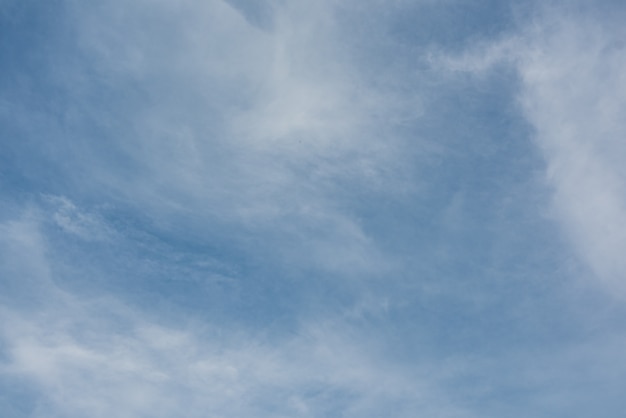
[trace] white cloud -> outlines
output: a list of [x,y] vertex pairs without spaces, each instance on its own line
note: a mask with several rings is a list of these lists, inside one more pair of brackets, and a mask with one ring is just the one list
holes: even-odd
[[420,376],[418,369],[406,370],[380,356],[365,340],[339,319],[311,320],[301,324],[293,334],[269,335],[223,324],[200,323],[187,316],[178,326],[164,325],[148,316],[130,308],[102,292],[97,297],[81,295],[64,290],[58,285],[63,279],[56,270],[36,221],[2,224],[3,243],[14,248],[15,265],[9,273],[17,281],[36,264],[40,267],[32,273],[30,290],[37,288],[47,299],[46,303],[32,305],[27,302],[34,294],[12,292],[10,296],[16,298],[17,308],[5,303],[0,312],[0,337],[3,349],[0,378],[28,382],[33,391],[34,417],[55,416],[73,417],[202,416],[238,417],[243,416],[379,416],[389,407],[393,407],[395,416],[412,416],[417,409],[445,417],[470,416],[448,404],[436,375]]
[[521,101],[526,115],[535,128],[537,143],[544,153],[547,163],[547,179],[554,189],[554,203],[557,217],[563,224],[574,245],[596,274],[606,282],[610,288],[622,297],[626,296],[626,259],[623,254],[626,249],[626,164],[626,120],[623,116],[626,109],[626,79],[623,69],[626,64],[626,51],[623,41],[625,34],[623,27],[612,22],[578,15],[566,16],[551,15],[530,34],[529,44],[522,50],[518,65],[523,85]]
[[585,13],[564,7],[546,7],[517,33],[506,38],[484,43],[460,56],[452,57],[439,54],[432,54],[433,65],[453,71],[468,71],[486,77],[498,64],[515,68],[520,78],[519,101],[523,113],[534,129],[534,141],[544,155],[547,166],[546,181],[553,194],[554,219],[561,224],[572,245],[598,278],[604,281],[610,290],[622,297],[626,296],[626,259],[623,255],[626,248],[626,166],[623,162],[626,157],[626,120],[623,116],[626,109],[626,78],[623,69],[626,64],[625,32],[617,16],[624,15],[623,10],[617,7],[609,15],[590,10]]
[[[397,138],[389,134],[399,109],[397,94],[373,88],[365,81],[361,69],[352,63],[344,38],[350,34],[337,21],[334,2],[296,2],[275,4],[271,9],[274,24],[265,30],[251,23],[225,2],[186,1],[182,2],[132,3],[116,1],[96,6],[73,2],[68,10],[75,23],[80,50],[74,51],[75,66],[61,76],[84,117],[97,121],[93,127],[80,132],[82,148],[80,154],[72,141],[60,140],[77,155],[69,166],[79,189],[131,205],[161,227],[180,226],[209,234],[215,226],[241,228],[253,234],[271,231],[271,246],[279,252],[291,252],[300,246],[301,262],[332,271],[351,270],[361,275],[385,258],[352,214],[344,189],[354,187],[386,193],[409,188],[407,162]],[[308,231],[321,231],[304,244],[301,238]],[[98,92],[91,91],[94,85],[79,80],[99,80]],[[106,133],[106,139],[96,137],[100,129]],[[309,252],[315,256],[307,262]]]
[[44,197],[44,201],[51,206],[51,221],[65,232],[78,237],[84,240],[90,241],[105,240],[111,237],[112,231],[98,215],[80,210],[72,201],[65,197],[48,195]]
[[53,273],[47,261],[47,247],[44,236],[40,232],[35,211],[29,210],[24,213],[20,219],[12,220],[0,224],[0,278],[3,288],[0,294],[1,306],[5,305],[15,307],[21,311],[31,309],[38,306],[48,306],[50,302],[49,298],[62,298],[59,294],[53,291],[49,295],[48,290],[53,280]]
[[3,374],[28,379],[40,393],[39,403],[46,406],[36,416],[50,415],[104,417],[113,414],[120,417],[143,416],[224,416],[326,416],[330,413],[346,416],[379,416],[381,405],[394,405],[396,416],[412,416],[416,408],[441,411],[440,416],[456,416],[431,386],[371,357],[364,346],[336,334],[331,330],[315,329],[306,336],[271,342],[248,336],[227,335],[223,329],[206,329],[201,336],[144,322],[134,317],[123,316],[122,329],[107,322],[112,310],[110,301],[108,307],[69,309],[65,313],[47,312],[44,320],[26,320],[4,312],[3,317],[3,336],[8,343],[10,360],[3,366]]
[[[256,417],[378,417],[392,411],[397,417],[413,417],[420,414],[445,418],[502,415],[521,416],[529,411],[541,416],[572,410],[571,392],[577,393],[576,409],[596,404],[585,385],[590,379],[606,391],[618,385],[624,370],[612,363],[621,358],[623,337],[599,337],[583,344],[559,346],[537,352],[520,347],[485,356],[465,352],[452,357],[426,355],[418,349],[410,362],[399,361],[384,350],[383,332],[372,332],[367,338],[348,322],[332,315],[308,319],[292,331],[277,335],[187,318],[175,325],[166,325],[102,293],[97,298],[59,292],[56,286],[42,281],[41,286],[53,303],[24,311],[3,307],[0,311],[0,339],[3,353],[0,365],[0,378],[28,385],[35,408],[30,417],[102,417],[114,415],[122,418],[142,416],[161,417],[185,416]],[[510,400],[507,396],[512,391],[522,398]],[[596,349],[604,346],[600,357]]]
[[[227,319],[240,312],[222,312],[225,323],[193,322],[199,311],[141,313],[97,289],[98,298],[64,290],[63,284],[80,282],[79,289],[123,279],[107,277],[110,271],[191,278],[211,270],[230,272],[204,253],[185,256],[186,246],[118,236],[96,212],[89,212],[68,198],[48,196],[46,210],[0,225],[0,272],[7,287],[0,312],[1,376],[9,381],[27,381],[36,395],[34,417],[307,416],[377,417],[386,415],[456,417],[489,416],[481,412],[514,393],[518,416],[526,413],[528,401],[557,393],[564,386],[544,384],[594,356],[577,353],[543,374],[544,367],[569,350],[560,345],[536,366],[531,355],[484,360],[518,342],[500,342],[501,323],[486,316],[499,314],[481,301],[471,312],[481,325],[463,321],[464,302],[481,283],[465,277],[458,265],[429,264],[443,293],[449,292],[450,300],[423,291],[417,271],[403,271],[400,277],[418,284],[396,288],[391,274],[379,273],[394,266],[352,213],[345,190],[377,191],[403,189],[405,151],[400,139],[383,133],[412,113],[414,101],[369,86],[340,43],[345,31],[334,19],[334,2],[298,2],[276,6],[271,26],[253,25],[224,3],[191,1],[125,2],[116,0],[98,5],[70,2],[81,48],[66,76],[81,124],[67,118],[63,137],[44,138],[58,148],[56,167],[68,167],[76,193],[133,207],[147,223],[154,220],[181,240],[203,236],[202,244],[221,244],[219,233],[244,236],[235,246],[259,258],[269,253],[301,272],[314,265],[342,276],[375,274],[387,280],[372,287],[318,280],[325,293],[350,287],[344,312],[335,313],[324,304],[299,316],[274,336],[253,331]],[[610,279],[625,271],[619,253],[623,246],[623,179],[620,113],[624,80],[618,70],[624,62],[612,30],[591,22],[581,37],[580,25],[571,17],[557,25],[545,24],[494,46],[484,56],[467,56],[447,66],[483,72],[504,57],[519,68],[523,83],[522,102],[550,165],[550,180],[555,189],[555,206],[578,248],[600,276]],[[89,243],[94,258],[83,261],[71,253],[86,240],[120,238],[128,246],[102,255],[108,245]],[[52,221],[72,244],[59,249],[49,247],[41,219]],[[443,217],[452,227],[463,222],[464,201],[452,202]],[[504,285],[487,289],[490,299],[515,300],[519,287]],[[494,338],[494,347],[474,349],[472,337],[440,337],[457,332]],[[400,313],[394,294],[409,293],[404,301],[417,305]],[[117,256],[131,246],[148,254]],[[185,319],[177,326],[160,322],[176,315]],[[405,358],[396,360],[392,346],[398,341]],[[575,384],[585,386],[586,373],[574,374]],[[544,319],[527,309],[528,323]],[[289,276],[271,260],[267,269]],[[610,350],[611,360],[621,360],[620,349]],[[216,274],[216,280],[250,283]],[[600,381],[609,371],[591,371]],[[236,263],[240,254],[218,260]],[[141,288],[154,292],[152,280]],[[530,367],[537,377],[519,372]],[[446,357],[449,352],[461,353],[457,359]],[[282,281],[268,278],[268,287]],[[590,57],[578,51],[596,51]],[[568,408],[562,401],[557,412]]]

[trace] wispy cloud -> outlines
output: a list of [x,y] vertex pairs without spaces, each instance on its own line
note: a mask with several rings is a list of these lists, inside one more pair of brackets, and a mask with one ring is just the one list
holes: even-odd
[[534,141],[547,160],[546,182],[553,191],[554,219],[561,224],[567,237],[598,278],[602,279],[615,294],[623,297],[624,287],[622,278],[626,272],[626,265],[621,254],[626,246],[626,231],[623,227],[626,215],[626,172],[621,161],[625,151],[623,139],[626,135],[626,128],[621,113],[625,105],[624,94],[626,87],[621,69],[625,62],[623,39],[625,34],[617,20],[624,15],[623,9],[617,6],[608,7],[605,11],[586,9],[587,13],[567,7],[545,6],[534,18],[531,25],[522,26],[517,33],[492,42],[485,42],[460,56],[432,55],[433,63],[448,71],[467,71],[484,76],[499,66],[515,69],[519,76],[518,100],[521,108],[534,130]]
[[[295,332],[272,336],[262,331],[244,333],[225,324],[196,321],[190,316],[176,326],[162,324],[152,317],[130,308],[111,295],[87,296],[64,290],[51,277],[55,262],[48,258],[48,251],[36,221],[27,220],[1,225],[5,234],[2,243],[13,247],[15,266],[3,267],[2,273],[23,279],[13,284],[26,290],[23,295],[11,288],[6,296],[19,298],[19,306],[4,305],[1,311],[2,362],[0,369],[0,379],[17,379],[26,383],[33,393],[31,416],[132,416],[217,415],[226,417],[245,416],[379,416],[391,404],[397,416],[412,416],[415,409],[436,412],[443,416],[470,416],[448,404],[434,375],[419,378],[382,358],[356,334],[348,332],[338,320],[303,322]],[[47,298],[47,302],[29,305],[25,301],[41,302],[34,289]],[[32,273],[28,283],[24,281],[28,272]]]
[[519,67],[524,87],[521,96],[524,111],[536,130],[538,144],[545,154],[548,164],[547,179],[554,188],[554,202],[558,219],[562,221],[572,241],[597,275],[608,283],[611,289],[623,297],[625,289],[623,279],[626,269],[622,253],[626,245],[626,172],[622,163],[625,152],[626,125],[622,116],[626,103],[626,81],[621,70],[626,63],[626,55],[623,44],[625,33],[619,25],[609,20],[583,16],[560,16],[553,14],[547,18],[543,26],[534,33],[528,49],[524,51]]
[[[215,414],[226,417],[246,415],[265,416],[377,416],[392,404],[398,416],[412,416],[416,409],[438,413],[443,416],[469,416],[450,406],[437,393],[432,376],[426,381],[422,381],[374,358],[360,342],[324,329],[303,330],[307,335],[274,342],[231,334],[228,330],[207,328],[202,333],[177,330],[135,320],[127,315],[116,313],[124,326],[103,318],[110,318],[112,302],[107,301],[105,310],[92,302],[90,307],[69,308],[65,314],[46,315],[45,323],[3,314],[3,335],[11,339],[8,351],[9,360],[3,367],[3,375],[28,380],[38,392],[41,409],[34,412],[34,416],[57,414],[67,416],[104,416],[114,413],[122,417],[139,415],[168,416],[184,413],[194,417]],[[82,315],[85,320],[77,320],[75,315]]]
[[[398,306],[398,301],[373,292],[335,312],[315,312],[300,316],[292,326],[275,330],[252,327],[219,317],[203,317],[191,311],[166,315],[151,309],[138,309],[100,286],[98,292],[71,289],[76,277],[88,271],[75,264],[71,270],[61,268],[63,261],[53,246],[48,225],[55,225],[53,208],[48,212],[26,211],[21,218],[1,224],[4,260],[0,272],[6,279],[0,327],[2,354],[0,381],[18,381],[28,390],[32,416],[133,416],[216,415],[225,416],[379,416],[392,408],[396,416],[412,417],[417,412],[445,417],[468,417],[516,413],[516,407],[537,412],[571,410],[568,391],[580,392],[576,385],[594,378],[610,398],[615,395],[610,389],[626,371],[597,360],[593,343],[583,342],[539,350],[519,335],[516,347],[499,347],[494,340],[489,356],[471,347],[471,341],[455,336],[470,345],[461,351],[433,347],[430,339],[441,333],[463,334],[479,331],[452,324],[450,330],[427,330],[440,325],[427,310],[445,308],[428,302],[423,306]],[[620,358],[622,338],[601,333],[592,340],[603,344],[606,363]],[[86,212],[65,199],[58,198],[84,219]],[[70,229],[63,231],[67,239],[84,240]],[[592,402],[581,392],[578,407]],[[409,319],[412,324],[406,328],[399,324]],[[401,311],[416,312],[408,318]],[[398,332],[411,332],[399,338]],[[581,371],[577,365],[588,365]]]
[[[0,42],[0,56],[11,82],[0,82],[0,131],[3,150],[0,160],[0,220],[0,387],[0,402],[16,416],[207,416],[399,417],[590,416],[601,407],[610,412],[622,410],[623,354],[623,306],[612,294],[623,294],[626,209],[623,160],[624,53],[619,6],[590,7],[588,15],[558,3],[542,8],[524,1],[517,17],[506,2],[358,1],[111,1],[98,5],[65,0],[62,8],[0,6],[16,39],[15,48]],[[609,287],[579,277],[600,277]]]
[[[357,188],[382,192],[410,189],[410,183],[397,181],[410,173],[408,161],[404,159],[400,139],[388,134],[397,120],[397,94],[370,86],[361,71],[343,52],[341,38],[348,35],[337,20],[333,2],[280,4],[270,7],[274,22],[270,28],[258,28],[224,1],[205,4],[189,1],[179,3],[159,2],[146,14],[144,4],[114,2],[94,8],[70,2],[66,17],[79,35],[57,59],[76,63],[64,73],[53,73],[57,84],[69,97],[61,106],[69,115],[63,133],[52,129],[57,149],[46,158],[73,161],[63,163],[65,177],[88,195],[108,195],[152,218],[155,223],[167,228],[172,223],[208,233],[214,226],[243,225],[251,231],[272,231],[272,245],[287,251],[302,244],[301,235],[310,229],[320,231],[301,251],[311,253],[313,265],[346,272],[342,259],[364,274],[385,257],[352,215],[350,205],[343,196],[346,189]],[[346,256],[330,256],[334,251]]]

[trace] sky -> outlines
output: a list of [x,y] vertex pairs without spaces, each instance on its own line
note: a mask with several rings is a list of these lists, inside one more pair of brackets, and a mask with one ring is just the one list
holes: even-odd
[[626,407],[626,153],[626,6],[622,1],[370,0],[110,0],[105,2],[0,0],[0,411],[3,418],[338,417],[347,418],[622,417]]

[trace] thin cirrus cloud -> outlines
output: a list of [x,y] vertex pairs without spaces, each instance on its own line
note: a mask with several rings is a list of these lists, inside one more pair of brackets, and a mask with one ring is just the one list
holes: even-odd
[[625,82],[622,70],[626,57],[623,46],[624,32],[619,25],[609,20],[602,22],[592,18],[580,17],[574,20],[555,20],[553,28],[537,35],[542,41],[531,48],[520,64],[522,78],[526,88],[521,98],[526,114],[537,130],[537,140],[548,161],[547,176],[554,189],[554,203],[557,216],[563,223],[574,244],[599,278],[603,279],[613,292],[624,295],[623,277],[626,272],[622,250],[626,244],[626,194],[625,171],[621,162],[626,150],[622,141],[626,134],[626,126],[623,120]]
[[94,4],[71,1],[2,3],[0,16],[13,43],[2,43],[0,191],[0,318],[0,406],[8,417],[193,416],[411,417],[558,416],[616,416],[623,411],[623,307],[624,243],[623,94],[623,7],[609,2],[577,9],[563,5],[401,1],[336,2],[138,1]]
[[624,151],[622,140],[626,132],[621,112],[624,107],[624,78],[620,69],[624,62],[623,32],[618,21],[624,12],[609,7],[610,12],[585,7],[583,13],[564,7],[544,6],[540,20],[534,25],[516,35],[483,45],[476,50],[454,58],[441,59],[450,68],[481,74],[499,64],[511,65],[517,70],[521,84],[518,99],[524,115],[532,126],[534,140],[546,161],[546,182],[553,190],[552,202],[554,219],[561,224],[572,246],[576,248],[598,279],[602,280],[611,292],[623,294],[622,276],[626,271],[621,252],[626,243],[624,225],[626,188],[622,158]]
[[[381,129],[369,120],[380,120],[385,110],[376,104],[382,93],[371,90],[336,49],[335,32],[339,31],[325,5],[307,6],[300,4],[278,8],[272,32],[255,27],[225,3],[217,2],[201,6],[192,1],[175,5],[165,2],[154,11],[154,16],[143,16],[141,4],[104,6],[98,13],[77,6],[81,33],[79,45],[84,69],[98,73],[113,99],[110,104],[79,90],[75,100],[87,102],[88,109],[102,109],[105,133],[116,137],[96,140],[111,143],[110,158],[103,160],[97,146],[87,143],[87,159],[81,150],[83,162],[95,168],[92,181],[146,211],[157,220],[176,218],[197,228],[211,218],[224,224],[245,222],[250,228],[268,228],[283,234],[290,246],[298,245],[300,227],[320,230],[320,237],[312,239],[324,248],[311,248],[312,259],[346,272],[339,258],[326,259],[330,245],[350,259],[353,267],[374,268],[367,260],[381,258],[355,222],[336,203],[339,182],[384,188],[385,176],[392,176],[400,156],[392,140],[376,141]],[[122,170],[112,172],[108,167],[121,162]],[[134,93],[148,99],[134,101]],[[131,107],[118,112],[117,106]],[[278,221],[287,218],[293,219],[288,223]]]
[[[162,325],[107,295],[85,296],[64,290],[51,280],[56,265],[49,257],[53,251],[46,247],[36,218],[26,218],[2,225],[2,247],[11,247],[11,264],[4,259],[2,273],[17,279],[5,297],[20,298],[20,304],[4,303],[1,313],[4,361],[1,370],[4,383],[15,379],[16,384],[7,388],[2,407],[11,416],[106,416],[113,414],[123,417],[149,414],[153,416],[172,416],[187,410],[192,417],[213,414],[224,416],[315,416],[346,413],[356,416],[375,416],[383,412],[386,405],[394,405],[398,416],[411,416],[413,409],[453,412],[457,409],[447,405],[431,375],[417,379],[391,363],[381,363],[352,331],[345,332],[336,321],[318,321],[300,326],[297,334],[270,340],[262,331],[244,333],[240,330],[191,320],[172,326]],[[28,297],[36,304],[26,306],[22,300]]]

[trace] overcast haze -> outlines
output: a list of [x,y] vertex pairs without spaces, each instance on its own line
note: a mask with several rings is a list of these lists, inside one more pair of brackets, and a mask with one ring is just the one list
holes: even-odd
[[68,0],[0,0],[0,414],[3,418],[344,417],[349,418],[622,417],[626,407],[626,4],[620,1],[372,0],[110,0],[103,2]]

